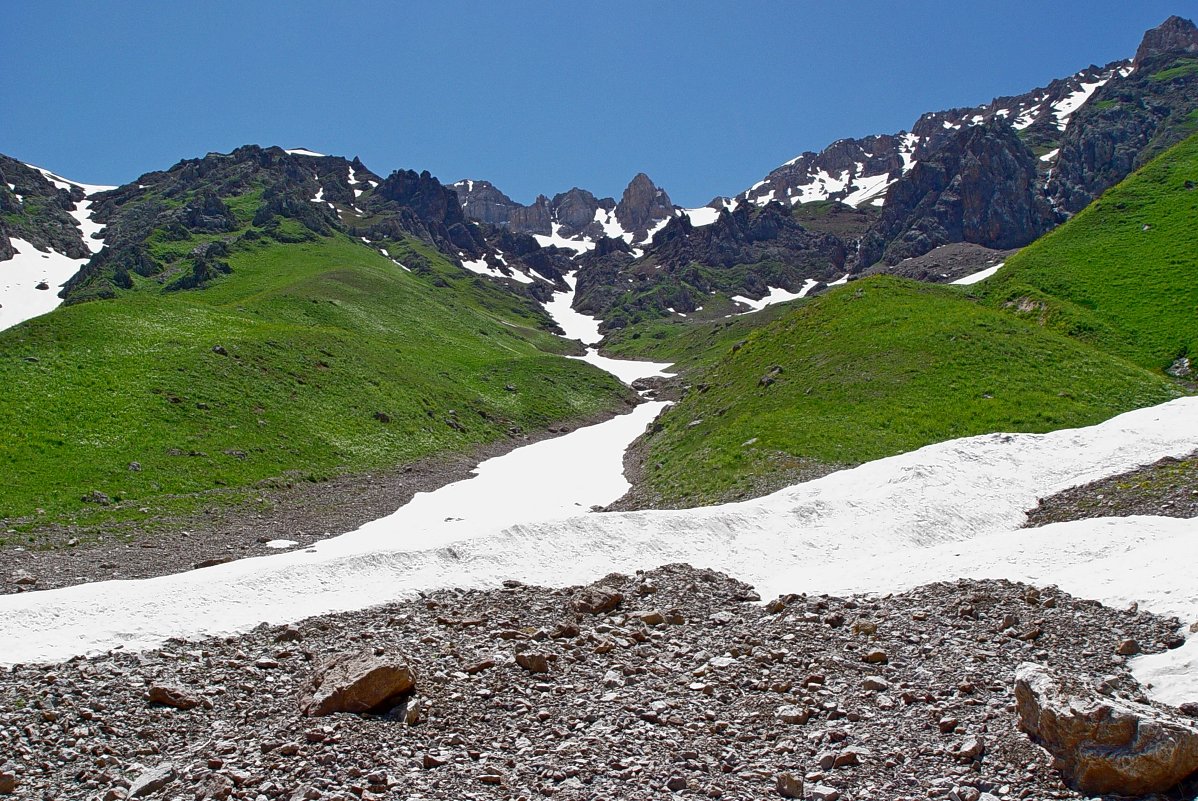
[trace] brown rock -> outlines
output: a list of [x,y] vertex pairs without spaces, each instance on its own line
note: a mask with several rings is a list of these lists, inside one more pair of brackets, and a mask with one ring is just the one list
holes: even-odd
[[866,663],[873,664],[884,664],[888,662],[888,657],[885,651],[878,649],[873,649],[867,652],[863,658]]
[[1088,795],[1118,794],[1136,796],[1165,792],[1198,769],[1198,727],[1146,705],[1089,694],[1082,698],[1065,693],[1053,676],[1042,666],[1026,663],[1017,670],[1015,684],[1016,703],[1021,728],[1054,755],[1056,767],[1068,785]]
[[583,589],[574,600],[574,607],[577,612],[591,614],[601,614],[611,611],[619,606],[624,601],[621,593],[596,587]]
[[148,692],[148,701],[152,704],[157,704],[183,710],[190,710],[199,705],[200,700],[179,688],[160,685],[153,685]]
[[145,797],[153,794],[164,788],[178,777],[178,772],[172,764],[166,763],[150,769],[140,775],[129,788],[129,797],[134,798]]
[[415,675],[409,667],[401,662],[367,654],[343,654],[326,661],[316,671],[309,686],[301,695],[300,706],[303,713],[309,716],[321,716],[341,712],[363,713],[368,712],[385,712],[394,707],[415,688]]
[[1116,652],[1118,655],[1127,656],[1138,654],[1140,651],[1140,647],[1138,643],[1135,639],[1125,639],[1119,643]]
[[15,774],[6,771],[0,773],[0,794],[13,794],[20,783]]
[[795,799],[803,798],[803,791],[804,787],[802,779],[789,773],[779,773],[776,779],[776,789],[779,795],[784,798]]
[[549,664],[547,655],[539,652],[525,652],[516,654],[515,660],[518,665],[525,670],[531,673],[547,673],[549,670]]

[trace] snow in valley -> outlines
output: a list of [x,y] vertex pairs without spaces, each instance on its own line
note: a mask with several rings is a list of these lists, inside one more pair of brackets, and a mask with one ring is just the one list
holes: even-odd
[[[667,404],[650,402],[606,422],[521,448],[479,465],[475,477],[416,497],[399,511],[300,551],[279,539],[281,553],[148,580],[110,581],[0,597],[1,663],[48,661],[115,648],[143,649],[173,638],[247,631],[262,622],[283,623],[330,611],[357,609],[441,587],[492,587],[505,579],[559,586],[678,561],[718,569],[754,584],[766,599],[786,592],[885,593],[958,577],[1003,578],[1059,587],[1076,595],[1178,616],[1186,623],[1198,619],[1198,588],[1190,573],[1198,551],[1198,521],[1149,517],[1087,520],[1022,530],[1025,514],[1041,497],[1170,456],[1183,456],[1198,447],[1198,398],[1187,398],[1125,414],[1093,427],[1036,435],[993,434],[942,443],[846,470],[751,501],[692,510],[597,513],[588,510],[612,502],[629,489],[621,468],[625,449]],[[1180,649],[1137,660],[1138,674],[1161,700],[1174,703],[1198,696],[1198,638]],[[546,307],[568,336],[593,347],[601,338],[598,321],[572,309],[574,277],[568,277],[569,292],[557,293]],[[642,376],[665,375],[669,365],[608,359],[590,346],[584,359],[630,383]],[[754,307],[787,299],[790,294],[774,289],[763,301],[740,300]]]

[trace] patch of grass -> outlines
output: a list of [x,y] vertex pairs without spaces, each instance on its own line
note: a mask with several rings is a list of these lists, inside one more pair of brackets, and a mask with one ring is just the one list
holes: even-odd
[[[335,474],[390,467],[439,452],[468,450],[475,445],[623,406],[630,393],[612,377],[581,362],[560,358],[561,340],[540,328],[544,320],[532,304],[472,279],[422,243],[407,241],[390,245],[422,256],[426,272],[406,272],[373,248],[340,235],[292,245],[266,239],[236,248],[227,259],[233,271],[200,291],[165,293],[151,280],[110,300],[69,306],[0,333],[0,414],[6,434],[0,444],[5,480],[0,487],[0,515],[7,529],[54,523],[88,525],[147,516],[139,508],[168,513],[245,500],[259,482],[322,480]],[[94,490],[107,495],[109,506],[82,500]],[[452,281],[435,284],[437,274],[454,274]]]
[[966,288],[926,285],[889,277],[875,277],[852,283],[803,304],[792,304],[783,315],[725,348],[732,332],[723,329],[710,344],[721,352],[690,374],[691,391],[661,417],[657,431],[647,438],[646,481],[667,505],[693,506],[748,494],[772,473],[789,470],[797,463],[850,464],[883,457],[947,439],[996,431],[1042,431],[1096,423],[1120,412],[1173,399],[1181,390],[1164,378],[1049,329],[971,299]]
[[1193,75],[1198,75],[1198,59],[1192,58],[1180,58],[1170,67],[1152,74],[1151,79],[1155,81],[1169,81],[1178,78]]
[[1113,188],[1067,223],[1011,257],[1004,268],[978,289],[990,302],[1153,370],[1162,370],[1181,355],[1198,353],[1198,199],[1198,136],[1194,136],[1170,149]]

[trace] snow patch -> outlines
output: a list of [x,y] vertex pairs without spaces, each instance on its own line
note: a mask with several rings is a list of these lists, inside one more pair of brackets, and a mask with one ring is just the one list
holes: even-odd
[[533,234],[534,238],[541,247],[547,247],[554,246],[573,250],[578,254],[587,252],[595,248],[595,242],[583,239],[568,239],[560,234],[561,225],[553,222],[550,235]]
[[297,148],[295,149],[289,149],[284,151],[287,153],[293,155],[322,158],[327,156],[324,154],[302,148]]
[[978,283],[994,275],[1006,262],[1001,262],[993,266],[950,282],[954,285],[970,285]]
[[[58,307],[61,303],[58,293],[62,285],[87,263],[88,259],[73,259],[53,251],[40,251],[30,243],[17,237],[11,237],[10,241],[15,252],[13,259],[0,262],[0,331],[9,328],[29,319],[48,313]],[[37,289],[38,285],[44,283],[48,289]]]
[[746,314],[762,310],[768,306],[804,297],[819,282],[808,278],[803,288],[797,293],[790,292],[782,288],[768,287],[768,292],[763,298],[756,300],[742,296],[732,296],[731,300],[750,307],[750,311],[741,313]]

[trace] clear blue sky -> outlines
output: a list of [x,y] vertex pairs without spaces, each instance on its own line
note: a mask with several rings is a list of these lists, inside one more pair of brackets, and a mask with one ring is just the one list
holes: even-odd
[[32,2],[0,0],[0,152],[55,170],[77,181],[118,184],[184,159],[249,143],[303,146],[325,153],[361,157],[376,173],[402,168],[427,169],[446,183],[464,177],[487,178],[522,203],[578,185],[617,197],[633,174],[644,170],[681,205],[701,205],[717,194],[735,194],[803,150],[818,150],[838,138],[907,129],[921,112],[982,103],[997,95],[1023,92],[1091,64],[1132,56],[1143,32],[1173,14],[1194,18],[1198,6],[1193,0],[1006,0],[980,3],[969,0],[716,2],[701,0],[608,0],[604,3],[430,0],[426,2],[121,2]]

